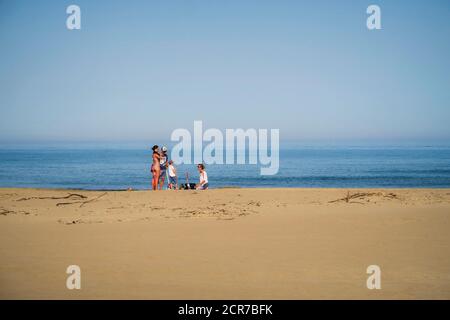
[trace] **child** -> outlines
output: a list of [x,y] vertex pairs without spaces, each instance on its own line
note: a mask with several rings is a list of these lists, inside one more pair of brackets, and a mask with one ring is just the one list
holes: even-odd
[[199,184],[197,187],[198,190],[204,190],[208,189],[208,178],[207,174],[205,170],[205,166],[202,164],[198,164],[197,167],[200,174],[199,180]]
[[171,160],[170,159],[168,168],[169,178],[169,189],[178,189],[178,181],[177,176],[176,169],[173,164],[173,161]]

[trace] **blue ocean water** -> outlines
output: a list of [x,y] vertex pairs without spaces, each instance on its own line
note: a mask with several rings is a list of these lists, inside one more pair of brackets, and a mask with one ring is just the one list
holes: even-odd
[[[273,176],[261,176],[259,165],[208,165],[207,170],[211,187],[216,188],[233,186],[242,187],[322,187],[345,188],[368,187],[431,188],[450,188],[450,147],[430,147],[424,146],[404,147],[318,146],[301,146],[297,147],[280,148],[280,172]],[[125,189],[129,187],[136,189],[149,189],[151,180],[150,169],[151,153],[148,147],[118,146],[99,146],[95,146],[0,147],[0,187],[70,188],[91,189]],[[197,182],[198,174],[194,165],[179,165],[178,170],[180,182],[185,182],[185,174],[189,172],[190,182]]]

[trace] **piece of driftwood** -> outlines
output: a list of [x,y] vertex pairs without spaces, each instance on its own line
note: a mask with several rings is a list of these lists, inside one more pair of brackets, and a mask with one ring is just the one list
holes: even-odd
[[56,206],[68,205],[77,204],[79,203],[80,204],[80,208],[84,206],[86,204],[94,201],[99,199],[107,194],[107,192],[104,193],[94,198],[84,201],[65,202],[61,202],[56,204]]
[[2,208],[0,208],[0,215],[4,215],[5,216],[9,214],[9,213],[14,214],[20,214],[29,215],[30,213],[26,211],[17,211],[9,210]]
[[391,199],[398,199],[397,195],[393,193],[389,193],[387,194],[380,192],[362,192],[351,194],[348,190],[346,197],[330,201],[328,203],[343,202],[349,203],[352,200],[362,199],[362,198],[374,196],[378,196]]
[[35,199],[40,199],[38,200],[47,199],[57,200],[64,199],[69,199],[75,197],[81,199],[86,199],[87,197],[83,195],[74,193],[71,193],[66,196],[60,197],[35,197],[21,198],[15,201],[23,201]]
[[5,215],[5,216],[10,213],[16,213],[13,211],[1,208],[0,215]]

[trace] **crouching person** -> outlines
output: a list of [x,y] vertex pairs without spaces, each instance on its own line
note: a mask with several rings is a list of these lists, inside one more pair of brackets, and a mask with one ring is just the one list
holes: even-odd
[[199,178],[199,184],[197,187],[198,190],[204,190],[208,189],[208,177],[205,168],[206,167],[202,164],[198,164],[197,167],[198,170],[200,175]]

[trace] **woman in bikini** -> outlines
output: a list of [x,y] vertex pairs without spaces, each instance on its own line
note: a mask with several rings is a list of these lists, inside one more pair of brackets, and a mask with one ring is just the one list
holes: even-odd
[[157,190],[160,174],[160,158],[159,147],[155,144],[152,148],[153,152],[152,159],[153,160],[151,168],[152,176],[152,188],[153,190]]

